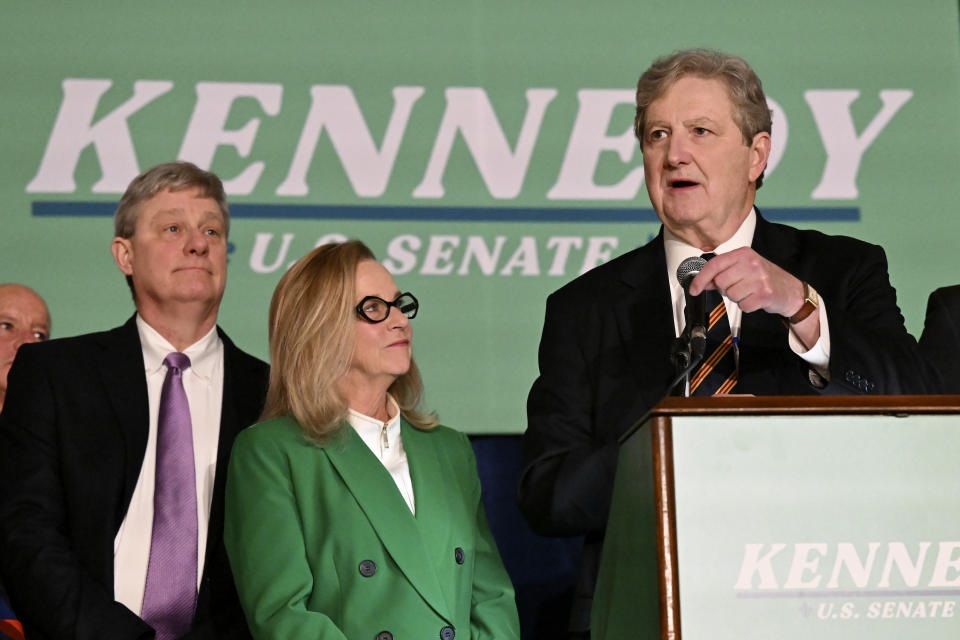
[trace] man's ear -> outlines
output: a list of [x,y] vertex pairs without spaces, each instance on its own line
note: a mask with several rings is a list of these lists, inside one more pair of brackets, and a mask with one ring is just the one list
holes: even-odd
[[128,276],[132,276],[133,272],[132,262],[133,258],[133,250],[131,240],[128,238],[115,237],[111,244],[111,252],[117,265],[124,274]]
[[749,182],[754,182],[766,168],[771,149],[771,138],[769,133],[765,132],[759,132],[754,137],[750,146],[752,156],[749,177]]

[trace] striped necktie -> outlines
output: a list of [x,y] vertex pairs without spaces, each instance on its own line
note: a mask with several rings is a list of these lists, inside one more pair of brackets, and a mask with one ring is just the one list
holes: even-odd
[[[690,381],[690,396],[707,396],[730,393],[737,383],[738,374],[734,344],[724,302],[718,290],[712,289],[704,291],[705,299],[705,306],[709,313],[704,360]],[[715,254],[707,253],[700,256],[707,260],[713,258]]]

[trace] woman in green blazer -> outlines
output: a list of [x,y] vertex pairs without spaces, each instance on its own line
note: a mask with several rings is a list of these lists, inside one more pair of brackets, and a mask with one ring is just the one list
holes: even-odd
[[423,385],[411,354],[411,320],[419,307],[413,295],[399,292],[392,278],[363,244],[353,241],[319,247],[295,264],[279,282],[270,307],[271,376],[264,421],[242,432],[233,446],[227,482],[225,541],[239,594],[253,637],[282,640],[317,639],[418,640],[519,639],[519,625],[513,590],[486,522],[472,449],[465,435],[436,424],[436,417],[416,410]]

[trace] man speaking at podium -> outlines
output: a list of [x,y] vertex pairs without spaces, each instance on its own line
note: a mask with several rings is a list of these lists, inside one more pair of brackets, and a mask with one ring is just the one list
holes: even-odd
[[[583,275],[549,296],[539,353],[539,376],[530,390],[518,504],[534,530],[543,535],[586,535],[578,587],[570,619],[574,638],[589,631],[589,611],[616,468],[619,437],[665,395],[675,374],[670,351],[678,336],[687,335],[686,298],[696,301],[704,313],[705,342],[702,365],[690,372],[688,388],[692,396],[725,393],[765,395],[934,393],[914,338],[907,333],[889,278],[883,248],[856,240],[767,222],[754,204],[771,149],[771,114],[759,79],[743,59],[714,51],[689,49],[655,61],[638,81],[635,129],[642,150],[647,191],[662,224],[660,234],[649,243]],[[688,258],[697,258],[699,271],[684,290],[674,273]]]

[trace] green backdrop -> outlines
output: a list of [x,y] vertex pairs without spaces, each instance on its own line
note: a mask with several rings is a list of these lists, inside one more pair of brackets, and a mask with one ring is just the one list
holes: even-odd
[[631,87],[655,56],[691,46],[714,47],[744,56],[758,71],[774,110],[774,156],[757,203],[770,219],[857,237],[885,246],[907,326],[918,336],[929,291],[960,280],[951,257],[958,239],[960,62],[957,3],[953,0],[830,2],[560,1],[382,2],[173,2],[148,4],[102,0],[96,3],[4,3],[0,37],[0,187],[3,196],[0,279],[33,285],[50,303],[56,337],[116,326],[132,312],[132,303],[109,253],[113,208],[127,181],[149,165],[181,157],[211,168],[227,181],[234,219],[229,284],[219,320],[239,345],[265,358],[268,299],[285,266],[324,239],[353,236],[364,240],[422,302],[414,349],[426,379],[427,403],[448,424],[472,433],[523,431],[525,395],[536,373],[536,353],[546,295],[587,268],[643,243],[658,230],[642,181],[641,155],[631,135]]

